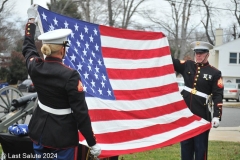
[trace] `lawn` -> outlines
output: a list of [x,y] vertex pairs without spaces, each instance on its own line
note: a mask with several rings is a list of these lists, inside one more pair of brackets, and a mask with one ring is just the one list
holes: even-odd
[[[119,160],[167,160],[179,160],[181,159],[180,150],[180,145],[179,143],[174,145],[158,149],[145,152],[131,154],[119,156]],[[214,141],[209,141],[208,158],[208,160],[240,160],[240,142],[232,142]]]
[[[181,159],[180,154],[180,145],[179,143],[174,145],[154,150],[143,152],[125,155],[119,156],[119,160],[179,160]],[[240,160],[240,142],[233,142],[213,141],[209,141],[208,160]],[[0,147],[0,156],[2,151],[1,146]]]

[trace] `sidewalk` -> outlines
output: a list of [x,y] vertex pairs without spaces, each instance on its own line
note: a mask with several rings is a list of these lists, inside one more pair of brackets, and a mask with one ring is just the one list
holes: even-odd
[[209,136],[209,140],[223,141],[238,142],[240,143],[240,126],[238,127],[225,127],[211,128]]
[[[240,143],[240,126],[238,127],[225,127],[211,128],[209,136],[209,140],[223,141],[238,142]],[[223,101],[223,107],[227,107],[240,108],[240,103],[238,102],[239,103],[233,102],[227,102]]]

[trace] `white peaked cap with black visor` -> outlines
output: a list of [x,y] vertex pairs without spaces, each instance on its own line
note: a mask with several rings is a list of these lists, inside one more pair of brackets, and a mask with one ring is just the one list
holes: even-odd
[[196,42],[192,42],[190,45],[190,46],[194,52],[199,53],[204,53],[209,52],[209,50],[213,49],[213,45],[209,44],[211,43],[200,41],[194,41]]
[[72,30],[70,29],[55,29],[57,30],[53,30],[42,34],[38,37],[38,39],[43,41],[41,42],[44,44],[60,44],[65,46],[69,46],[67,45],[68,43],[67,38],[72,32]]

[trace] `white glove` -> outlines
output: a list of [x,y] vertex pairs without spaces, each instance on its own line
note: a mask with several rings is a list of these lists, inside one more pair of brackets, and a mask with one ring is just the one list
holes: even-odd
[[90,152],[94,157],[98,157],[100,155],[101,151],[101,149],[99,145],[97,144],[93,145],[95,146],[90,147]]
[[37,12],[38,5],[34,4],[32,6],[31,4],[31,8],[30,6],[27,11],[28,17],[28,19],[33,18],[35,19],[36,18],[38,14],[37,15],[38,11]]
[[217,128],[219,126],[220,122],[219,123],[219,118],[215,117],[213,118],[211,124],[212,122],[212,127],[215,128]]

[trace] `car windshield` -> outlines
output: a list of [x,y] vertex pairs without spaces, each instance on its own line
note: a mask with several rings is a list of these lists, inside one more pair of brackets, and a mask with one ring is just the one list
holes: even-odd
[[184,86],[184,82],[177,82],[178,84],[178,86]]
[[24,80],[22,84],[31,84],[33,82],[30,80]]
[[224,88],[236,88],[236,84],[235,84],[227,83],[229,84],[224,84]]

